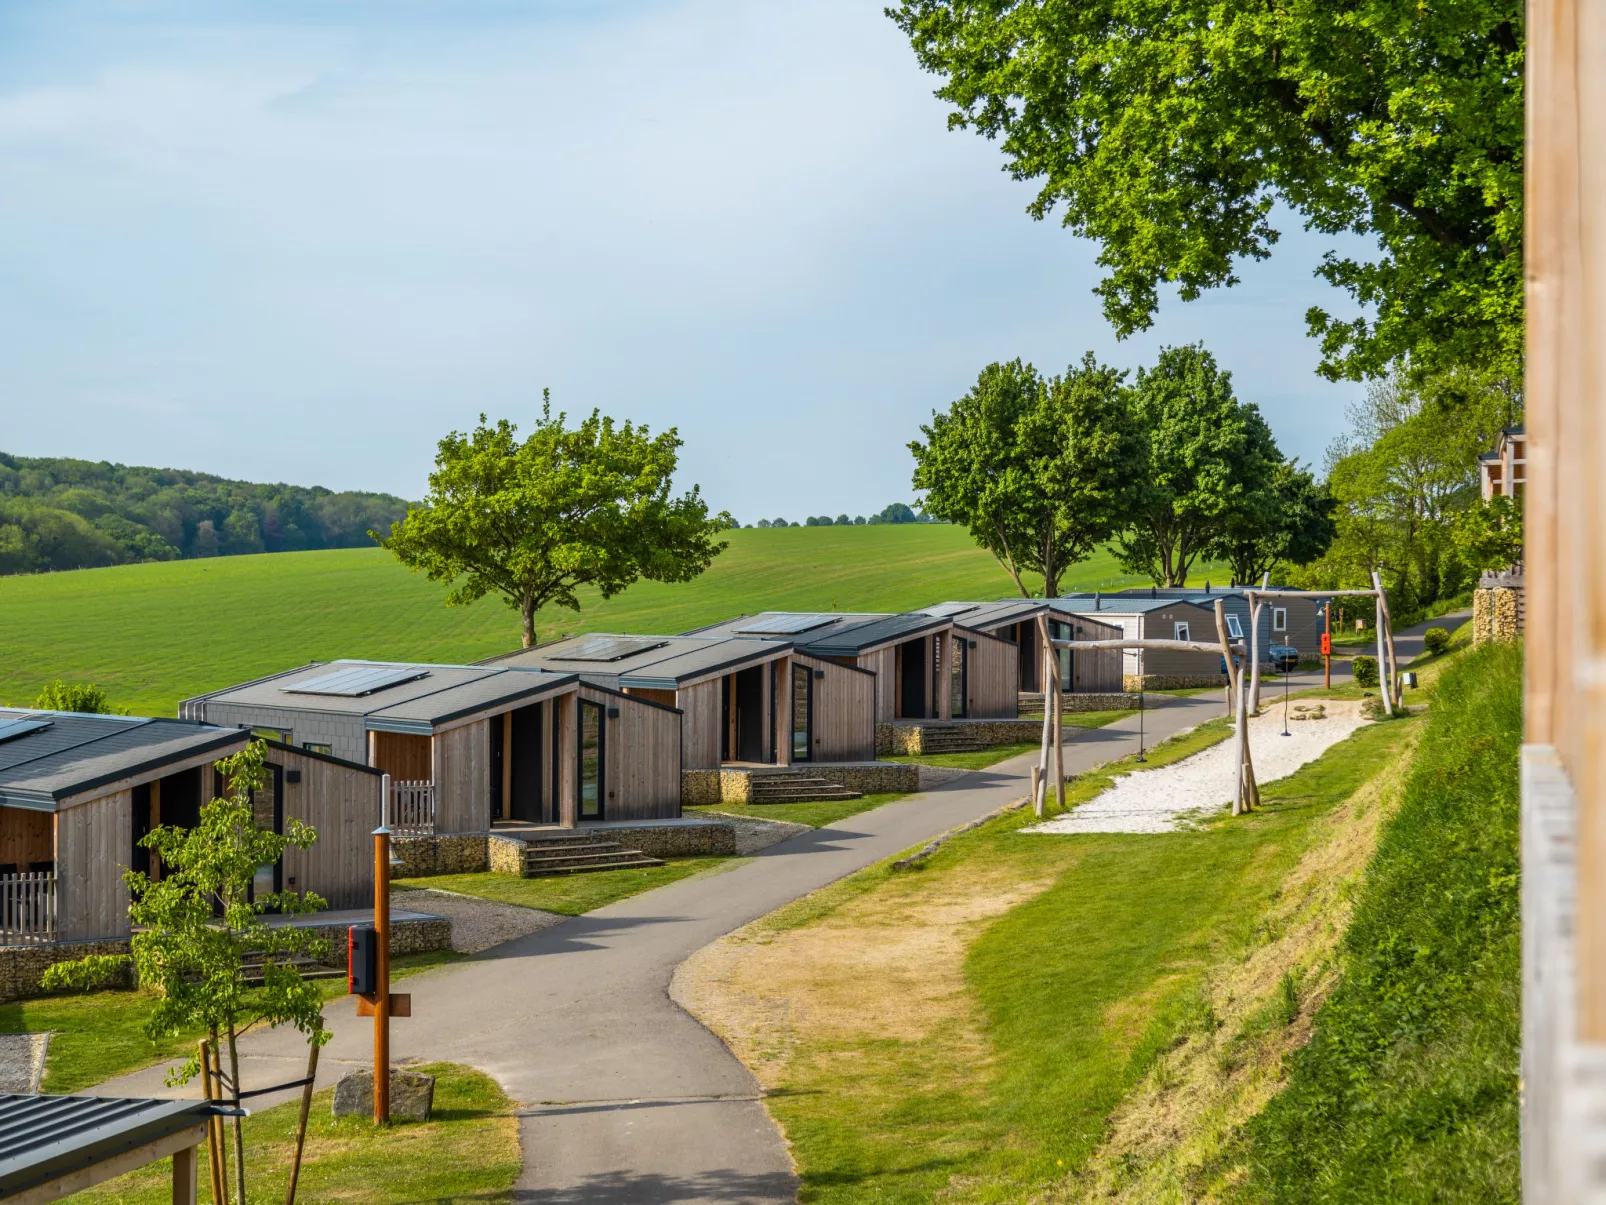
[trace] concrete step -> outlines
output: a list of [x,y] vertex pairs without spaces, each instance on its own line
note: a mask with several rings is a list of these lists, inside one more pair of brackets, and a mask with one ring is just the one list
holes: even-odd
[[623,848],[620,843],[600,838],[592,838],[584,840],[555,840],[537,839],[527,841],[524,856],[527,858],[533,854],[575,854],[613,852]]
[[530,878],[629,868],[644,868],[662,865],[664,861],[621,847],[617,852],[606,854],[580,855],[557,855],[525,859],[523,877]]
[[981,750],[984,746],[972,735],[965,732],[946,729],[922,729],[921,734],[921,745],[923,753],[973,752]]
[[[331,958],[338,958],[341,964],[325,963],[302,957],[283,958],[275,960],[279,965],[290,965],[298,968],[303,979],[308,981],[344,978],[348,972],[344,964],[345,952],[342,948],[331,951]],[[248,958],[241,963],[241,982],[248,987],[261,987],[264,982],[264,958]]]
[[754,804],[825,801],[843,801],[861,798],[861,793],[853,791],[831,781],[799,773],[754,776],[751,783],[750,802]]

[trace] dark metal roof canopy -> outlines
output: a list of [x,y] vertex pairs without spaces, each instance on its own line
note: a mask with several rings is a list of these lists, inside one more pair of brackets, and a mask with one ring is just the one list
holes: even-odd
[[0,1198],[10,1197],[198,1126],[213,1108],[204,1100],[115,1099],[78,1096],[0,1094]]

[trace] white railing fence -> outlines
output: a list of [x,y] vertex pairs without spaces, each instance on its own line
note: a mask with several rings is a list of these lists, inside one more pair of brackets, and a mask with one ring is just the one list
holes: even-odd
[[57,907],[57,880],[55,874],[46,872],[27,872],[0,876],[0,945],[25,945],[49,943],[56,940],[58,912]]
[[393,833],[404,835],[433,835],[435,826],[435,785],[428,781],[397,781],[392,784],[392,804],[390,826]]

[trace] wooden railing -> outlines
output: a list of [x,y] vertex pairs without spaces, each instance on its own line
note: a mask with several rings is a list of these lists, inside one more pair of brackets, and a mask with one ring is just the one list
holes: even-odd
[[392,832],[401,835],[433,835],[435,824],[435,785],[428,781],[397,781],[392,784],[393,794],[390,825]]
[[57,926],[57,878],[52,872],[29,872],[0,876],[0,945],[27,945],[48,943],[56,940]]

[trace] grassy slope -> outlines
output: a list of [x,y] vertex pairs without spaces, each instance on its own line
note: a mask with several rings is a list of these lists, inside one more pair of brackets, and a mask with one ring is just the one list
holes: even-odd
[[[1064,1181],[1099,1146],[1109,1112],[1181,1034],[1208,1021],[1199,1006],[1199,985],[1207,967],[1238,956],[1255,940],[1257,919],[1275,898],[1283,877],[1304,852],[1314,823],[1367,780],[1414,724],[1368,728],[1295,776],[1264,788],[1264,810],[1236,821],[1221,820],[1200,831],[1162,835],[1019,836],[1029,817],[1016,814],[953,841],[914,876],[873,868],[759,922],[778,931],[813,923],[870,892],[917,893],[923,880],[940,893],[944,879],[1052,880],[1052,886],[983,929],[965,963],[968,1003],[918,1041],[872,1034],[800,1046],[769,1106],[786,1131],[802,1170],[805,1201],[926,1201],[948,1189],[966,1200],[1016,1201]],[[1153,760],[1171,760],[1225,735],[1225,725],[1209,725],[1159,751]],[[990,1053],[979,1062],[962,1031],[979,1023]],[[1078,782],[1073,798],[1087,798],[1109,779],[1099,774]]]
[[1271,1202],[1489,1202],[1519,1200],[1518,1127],[1520,956],[1517,757],[1522,719],[1520,652],[1498,644],[1465,654],[1448,667],[1435,687],[1433,710],[1398,811],[1383,834],[1345,939],[1345,978],[1317,1018],[1312,1043],[1293,1060],[1287,1087],[1249,1129],[1251,1165],[1247,1199]]
[[[0,702],[28,703],[46,680],[61,677],[101,684],[118,704],[146,713],[171,714],[181,698],[317,659],[348,657],[468,661],[506,650],[518,644],[517,616],[494,597],[465,608],[446,608],[443,588],[400,567],[381,549],[362,549],[145,564],[47,575],[0,577]],[[730,547],[700,579],[672,586],[642,581],[606,603],[584,590],[580,614],[557,609],[538,617],[540,635],[597,630],[676,632],[759,609],[903,610],[948,599],[1005,598],[1016,592],[1007,574],[960,529],[944,524],[849,528],[745,529],[728,533]],[[1067,575],[1064,589],[1109,588],[1133,582],[1102,552]]]
[[[297,1198],[306,1201],[362,1201],[376,1204],[433,1201],[507,1201],[521,1164],[517,1122],[508,1099],[487,1075],[450,1064],[434,1064],[418,1068],[437,1077],[432,1118],[426,1123],[397,1122],[387,1129],[375,1129],[369,1118],[331,1116],[332,1088],[313,1097],[306,1142]],[[298,1100],[249,1116],[244,1125],[249,1202],[275,1203],[284,1201],[299,1109]],[[163,1160],[70,1198],[81,1202],[117,1202],[121,1205],[159,1205],[172,1200],[170,1160]],[[210,1199],[210,1171],[203,1143],[199,1176],[201,1200]],[[233,1184],[234,1166],[231,1144],[228,1170]]]

